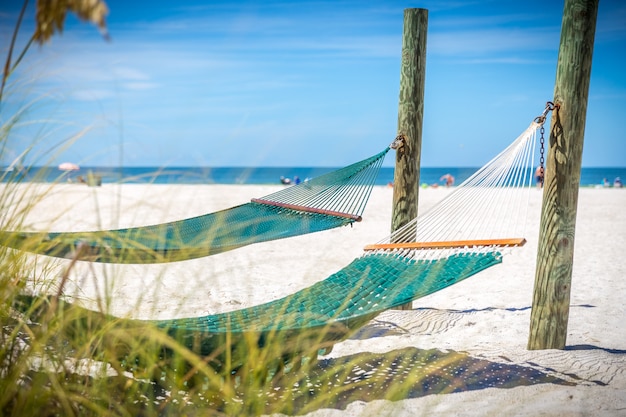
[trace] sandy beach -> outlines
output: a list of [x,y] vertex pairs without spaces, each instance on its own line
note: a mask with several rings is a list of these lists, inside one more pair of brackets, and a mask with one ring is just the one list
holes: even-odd
[[[319,359],[331,361],[368,352],[384,356],[404,351],[419,359],[421,351],[466,355],[470,364],[494,370],[488,374],[472,374],[472,382],[443,395],[425,388],[408,391],[402,400],[384,401],[384,393],[369,393],[367,397],[336,408],[324,408],[308,414],[312,416],[341,416],[346,415],[389,416],[626,416],[626,334],[624,330],[626,290],[624,251],[626,244],[626,189],[582,188],[579,195],[567,346],[565,350],[527,351],[534,278],[542,191],[532,189],[527,224],[526,246],[512,251],[497,265],[465,281],[414,302],[413,310],[385,312],[348,340],[336,345],[332,353]],[[167,318],[204,315],[256,305],[291,294],[329,276],[360,255],[365,244],[377,242],[390,233],[392,188],[375,187],[361,224],[269,243],[257,244],[205,258],[159,265],[108,265],[79,262],[64,293],[95,309],[97,297],[107,299],[112,314],[140,318]],[[104,184],[101,188],[75,184],[22,184],[19,192],[28,195],[44,195],[25,216],[22,227],[29,230],[76,231],[146,225],[195,216],[240,204],[275,191],[281,186],[181,185],[126,185]],[[450,190],[442,187],[420,190],[420,213],[443,199]],[[40,273],[59,277],[70,261],[33,256],[33,262],[48,266]],[[42,275],[31,277],[33,286],[42,281]],[[401,378],[403,373],[392,370],[392,377]]]

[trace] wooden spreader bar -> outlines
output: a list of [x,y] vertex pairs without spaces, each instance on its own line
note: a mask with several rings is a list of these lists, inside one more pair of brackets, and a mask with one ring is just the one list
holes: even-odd
[[274,206],[294,210],[318,214],[347,218],[351,219],[357,222],[361,222],[362,218],[361,216],[345,213],[329,210],[315,208],[304,206],[285,203],[276,202],[268,200],[254,198],[250,200],[255,203]]
[[433,249],[456,248],[487,246],[507,247],[516,246],[523,246],[526,242],[526,238],[511,238],[507,239],[494,239],[472,240],[445,241],[423,242],[405,242],[393,243],[373,244],[365,246],[364,250],[369,251],[383,249],[391,250],[396,249]]

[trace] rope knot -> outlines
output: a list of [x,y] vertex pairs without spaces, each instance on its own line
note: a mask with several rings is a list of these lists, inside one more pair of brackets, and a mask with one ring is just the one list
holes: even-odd
[[393,142],[388,146],[392,149],[396,150],[402,147],[406,143],[407,139],[405,135],[401,133],[397,135]]

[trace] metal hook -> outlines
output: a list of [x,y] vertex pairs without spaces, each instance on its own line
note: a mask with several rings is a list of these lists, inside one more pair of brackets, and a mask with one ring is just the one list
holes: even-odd
[[534,121],[539,124],[543,125],[545,123],[546,117],[548,112],[553,110],[558,106],[555,106],[553,102],[548,101],[544,110],[541,115],[535,118]]

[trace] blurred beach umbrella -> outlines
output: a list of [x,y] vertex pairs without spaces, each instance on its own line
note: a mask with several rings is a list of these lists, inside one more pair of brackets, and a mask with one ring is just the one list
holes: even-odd
[[75,171],[80,169],[80,167],[76,164],[69,162],[63,162],[65,163],[61,163],[58,167],[59,170],[66,171]]

